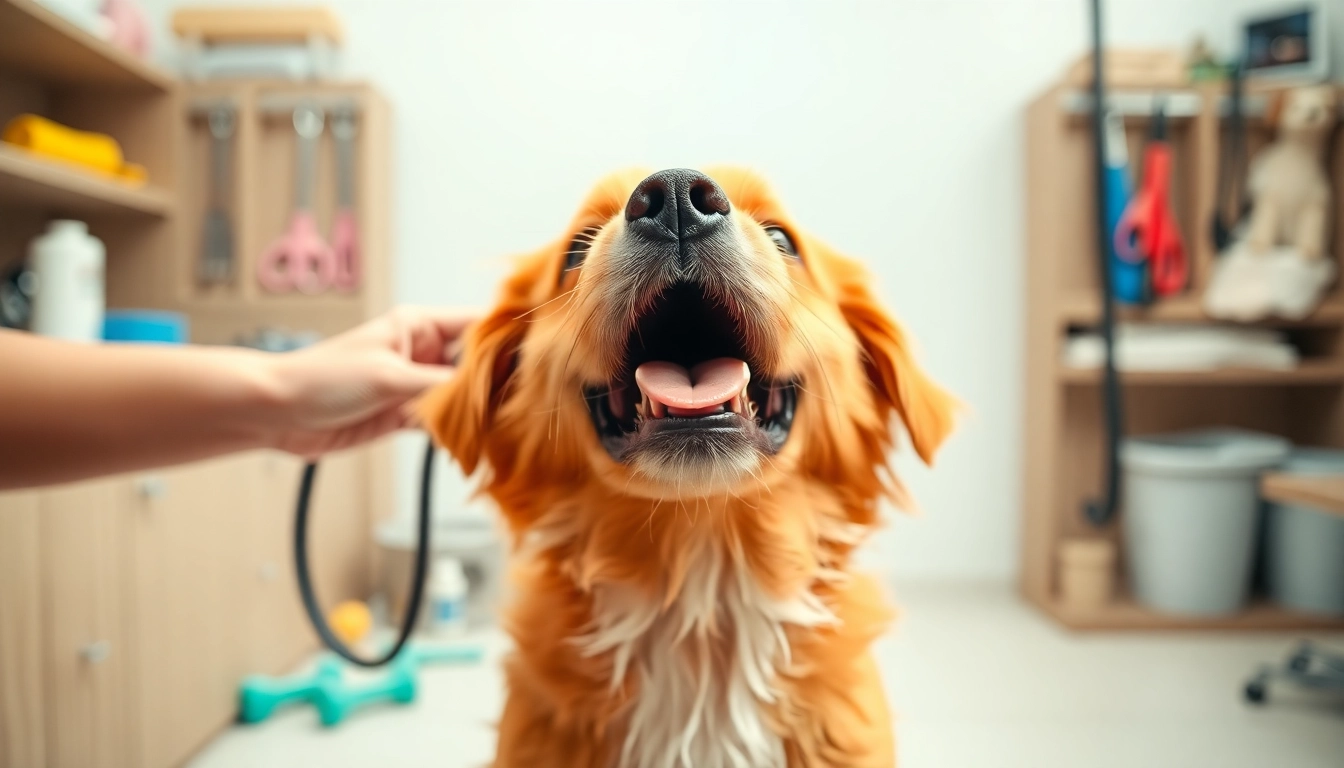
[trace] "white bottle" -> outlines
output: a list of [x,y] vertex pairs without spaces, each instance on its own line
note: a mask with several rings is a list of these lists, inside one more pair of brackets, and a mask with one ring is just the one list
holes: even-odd
[[439,556],[434,563],[429,586],[429,629],[431,635],[441,638],[461,637],[466,632],[468,583],[461,562],[452,556]]
[[30,245],[28,258],[36,286],[29,328],[36,334],[67,340],[93,342],[102,338],[105,303],[104,289],[105,248],[100,240],[90,235],[84,222],[69,220],[53,220],[45,233],[34,239]]

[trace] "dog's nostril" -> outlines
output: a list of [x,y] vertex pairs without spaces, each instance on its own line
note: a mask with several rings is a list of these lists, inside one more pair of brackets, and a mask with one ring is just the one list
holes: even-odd
[[714,214],[728,214],[731,209],[728,199],[720,188],[707,179],[695,181],[690,190],[689,196],[691,204],[698,212],[707,216]]
[[646,218],[656,218],[660,214],[665,203],[665,195],[662,189],[655,188],[648,191],[646,209],[642,216]]
[[655,175],[650,177],[640,184],[632,194],[628,201],[625,213],[626,221],[635,221],[639,219],[657,219],[663,212],[669,192],[676,192],[669,189],[668,180]]

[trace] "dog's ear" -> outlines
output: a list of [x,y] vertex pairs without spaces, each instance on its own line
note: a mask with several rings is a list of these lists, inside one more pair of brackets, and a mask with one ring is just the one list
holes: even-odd
[[533,295],[544,266],[540,259],[528,259],[505,285],[501,299],[491,312],[468,330],[452,378],[423,397],[418,407],[422,422],[440,444],[457,460],[465,474],[471,474],[479,464],[497,409],[505,397],[526,327],[523,317],[535,304]]
[[957,400],[929,378],[915,360],[911,345],[902,329],[882,307],[871,290],[871,278],[860,264],[831,251],[828,255],[828,276],[833,280],[841,313],[860,342],[869,379],[876,392],[882,417],[889,418],[892,409],[901,417],[917,453],[926,464],[932,464],[936,451],[953,429],[958,405]]

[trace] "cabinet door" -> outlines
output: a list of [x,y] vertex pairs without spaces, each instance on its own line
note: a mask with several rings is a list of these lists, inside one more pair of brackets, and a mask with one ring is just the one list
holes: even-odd
[[42,676],[42,623],[40,589],[41,579],[39,553],[39,498],[36,492],[0,493],[0,768],[26,768],[45,765],[43,680]]
[[[259,458],[264,489],[251,508],[245,557],[249,568],[249,660],[254,672],[276,673],[287,669],[316,646],[317,639],[304,614],[299,597],[292,556],[296,500],[303,462],[281,454],[264,454]],[[315,586],[323,606],[329,608],[341,599],[368,599],[372,534],[368,509],[369,463],[364,450],[328,456],[321,461],[316,488],[311,501],[308,548]]]
[[129,490],[124,479],[76,484],[39,493],[39,521],[44,623],[47,762],[52,768],[138,766],[130,683],[133,658],[126,628],[129,610],[125,569],[129,555],[124,516]]
[[306,620],[297,590],[292,553],[294,507],[302,465],[297,459],[278,453],[265,453],[257,455],[256,466],[260,481],[243,512],[245,528],[244,557],[248,574],[241,585],[247,595],[245,662],[251,673],[278,674],[287,671],[315,647],[315,640]]
[[245,613],[243,543],[246,497],[258,484],[253,462],[246,457],[234,457],[136,476],[130,526],[135,554],[132,582],[135,598],[134,625],[138,654],[136,684],[142,764],[147,768],[167,768],[181,763],[236,716],[237,684],[248,670],[243,667],[241,616]]

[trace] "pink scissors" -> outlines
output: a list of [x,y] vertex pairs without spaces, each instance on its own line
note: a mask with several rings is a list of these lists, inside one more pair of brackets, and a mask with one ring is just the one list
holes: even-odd
[[332,248],[319,236],[312,208],[312,189],[316,144],[323,130],[324,114],[315,107],[301,106],[294,111],[293,122],[297,139],[297,173],[295,181],[295,207],[287,229],[263,254],[258,265],[257,279],[265,290],[277,293],[297,291],[307,294],[318,294],[333,286],[337,275],[337,263]]

